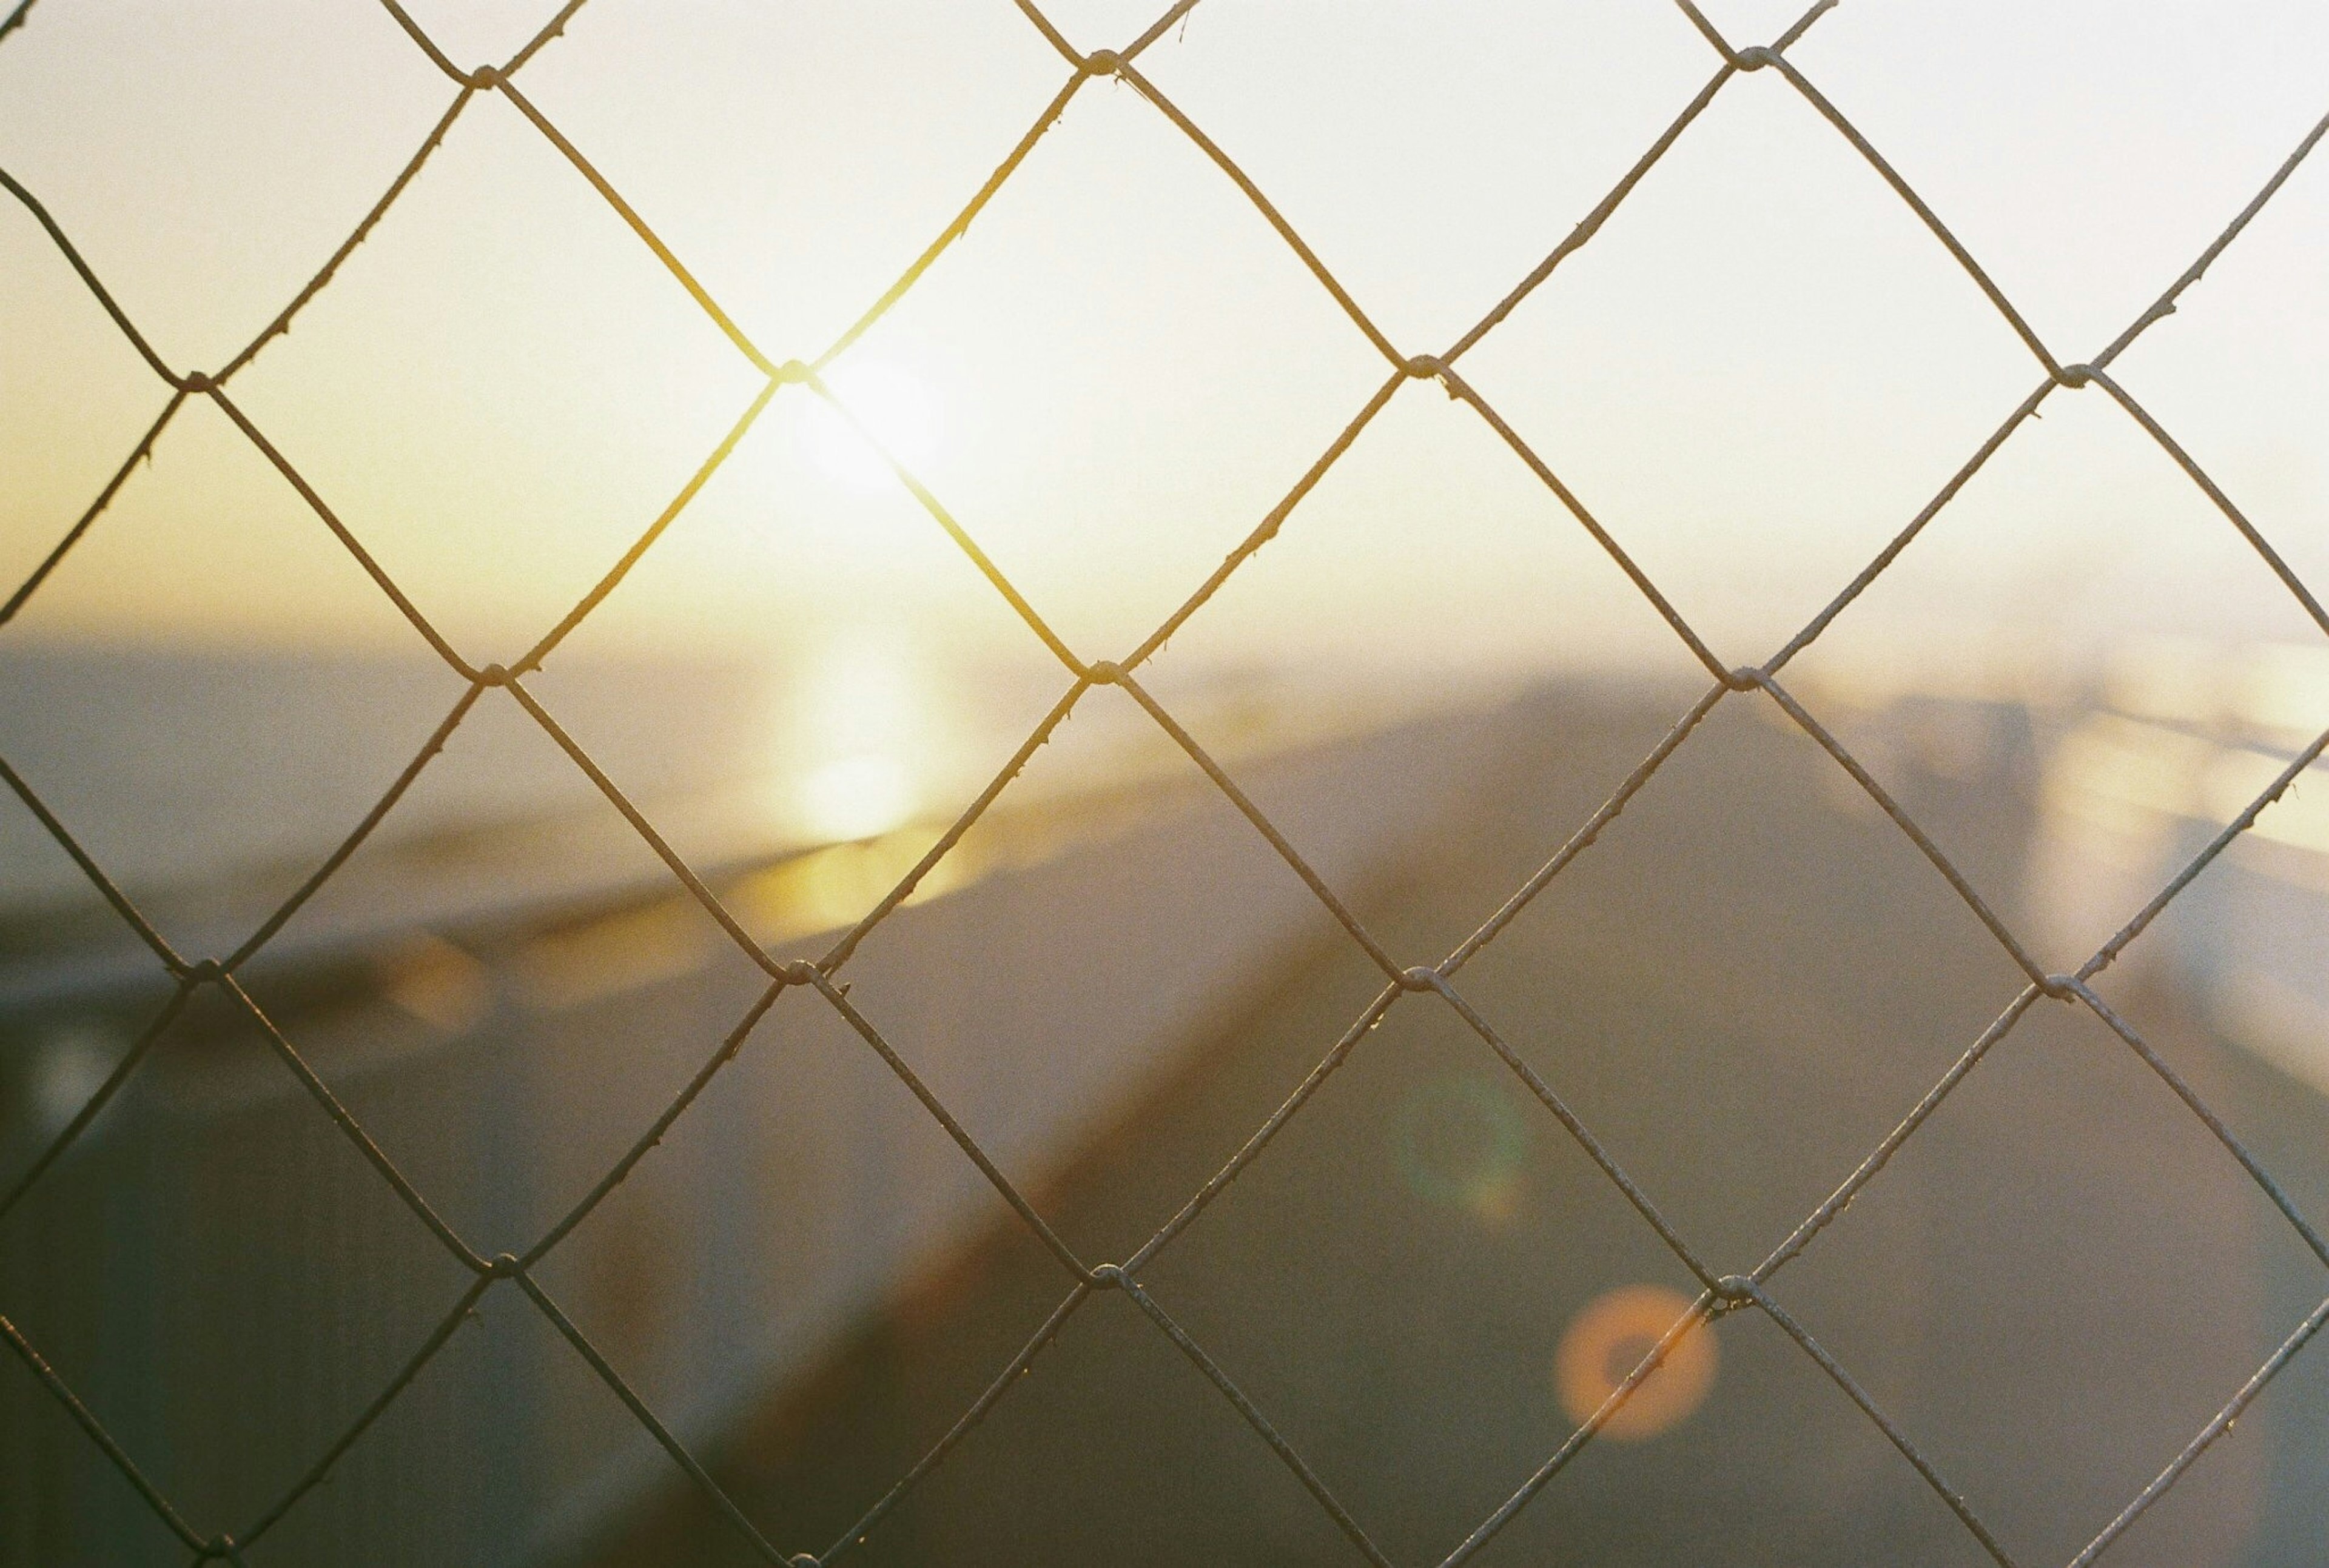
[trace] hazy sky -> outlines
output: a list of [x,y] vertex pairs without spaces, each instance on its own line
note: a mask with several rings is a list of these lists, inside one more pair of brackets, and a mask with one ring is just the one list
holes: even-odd
[[[1909,211],[1774,71],[1735,79],[1598,237],[1464,362],[1470,376],[1732,662],[1762,658],[1869,559],[2038,380],[2031,356]],[[1252,527],[1381,381],[1385,365],[1229,182],[1129,87],[1090,83],[966,238],[835,368],[960,520],[1081,653],[1125,652]],[[588,586],[684,481],[755,395],[760,380],[581,178],[505,100],[483,95],[344,272],[230,390],[473,660],[511,656]],[[1664,0],[1207,0],[1141,64],[1252,175],[1404,352],[1441,350],[1564,236],[1711,74],[1716,56]],[[933,239],[1066,80],[1067,67],[1007,0],[594,0],[519,80],[772,358],[816,353]],[[2183,268],[2329,108],[2329,9],[2298,1],[1847,0],[1791,55],[1938,210],[2064,361],[2092,355]],[[370,0],[43,0],[0,49],[0,164],[42,200],[167,360],[213,369],[277,312],[360,218],[450,103],[453,88]],[[1610,658],[1681,670],[1681,649],[1540,485],[1468,410],[1423,383],[1408,386],[1264,552],[1174,644],[1174,659],[1240,661],[1324,653],[1397,664]],[[2213,511],[2098,392],[2059,395],[1812,658],[1938,650],[1997,627],[2074,647],[2169,624],[2236,636],[2300,637],[2305,624]],[[1033,645],[938,529],[788,390],[576,646],[714,645],[863,622],[976,648]],[[214,409],[196,404],[10,635],[318,638],[393,645],[410,634],[304,506]],[[2321,155],[2119,371],[2298,567],[2329,584],[2329,151]],[[85,505],[165,398],[27,213],[0,199],[0,577],[14,585]],[[552,5],[417,0],[410,8],[457,61],[504,58]],[[1059,0],[1048,12],[1084,48],[1127,42],[1153,6]],[[1775,35],[1790,5],[1713,0],[1705,10],[1740,44]]]

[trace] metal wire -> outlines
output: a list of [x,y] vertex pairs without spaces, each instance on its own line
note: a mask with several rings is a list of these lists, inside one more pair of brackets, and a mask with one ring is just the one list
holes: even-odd
[[[1690,0],[1674,1],[1719,59],[1717,68],[1623,177],[1496,306],[1438,354],[1402,353],[1239,164],[1137,68],[1138,58],[1198,3],[1181,0],[1123,48],[1079,52],[1032,0],[1014,4],[1070,69],[1061,89],[951,222],[846,331],[820,352],[779,363],[761,350],[514,79],[584,5],[571,0],[504,64],[461,70],[397,1],[380,4],[456,89],[443,115],[352,235],[255,339],[214,373],[174,371],[160,357],[33,194],[1,169],[0,185],[32,214],[172,397],[85,512],[0,609],[11,620],[99,518],[187,401],[208,398],[284,477],[467,689],[396,781],[298,890],[227,954],[193,960],[176,952],[5,758],[0,781],[20,797],[174,981],[170,997],[115,1068],[0,1201],[4,1217],[85,1131],[200,990],[215,990],[258,1027],[285,1068],[471,1280],[398,1372],[283,1496],[238,1529],[202,1529],[182,1515],[14,1323],[0,1316],[0,1336],[197,1563],[243,1560],[397,1400],[486,1294],[508,1285],[530,1302],[766,1562],[822,1565],[846,1555],[992,1412],[1070,1318],[1099,1291],[1121,1291],[1259,1435],[1362,1554],[1385,1568],[1391,1561],[1273,1422],[1158,1300],[1140,1275],[1244,1170],[1396,1006],[1446,1006],[1547,1110],[1701,1284],[1698,1299],[1580,1427],[1440,1561],[1453,1568],[1479,1551],[1592,1441],[1695,1324],[1732,1311],[1759,1310],[1853,1402],[2000,1565],[2022,1562],[1859,1380],[1771,1292],[1774,1279],[1828,1228],[1984,1058],[2042,1000],[2089,1010],[2162,1080],[2239,1161],[2312,1252],[2329,1265],[2329,1244],[2224,1122],[2089,983],[2329,746],[2324,733],[2073,974],[2049,974],[1913,818],[1779,681],[1780,673],[1917,539],[1970,479],[2055,393],[2098,386],[2178,465],[2325,632],[2329,615],[2248,517],[2107,371],[2131,343],[2167,315],[2329,132],[2324,117],[2182,275],[2090,361],[2056,355],[1940,217],[1787,54],[1837,1],[1820,0],[1768,45],[1735,47]],[[1088,661],[1072,651],[937,498],[861,424],[889,467],[1068,673],[1068,688],[1032,734],[914,869],[817,962],[778,962],[529,690],[523,680],[617,587],[786,387],[853,417],[822,373],[906,294],[1002,188],[1079,92],[1100,77],[1123,82],[1193,144],[1249,202],[1386,363],[1390,374],[1290,490],[1180,607],[1120,659]],[[1457,361],[1582,248],[1734,78],[1766,70],[1802,98],[1916,215],[2031,352],[2041,379],[1934,496],[1840,593],[1759,667],[1729,669],[1550,466],[1457,370]],[[1372,934],[1228,773],[1136,679],[1136,671],[1260,549],[1407,381],[1429,380],[1474,410],[1621,569],[1707,672],[1712,683],[1602,806],[1493,915],[1435,964],[1403,964]],[[2024,989],[1836,1189],[1747,1272],[1727,1272],[1696,1251],[1556,1092],[1457,988],[1457,975],[1610,823],[1721,703],[1759,694],[1829,755],[1920,850],[2026,976]],[[1385,978],[1381,991],[1298,1086],[1183,1207],[1123,1263],[1086,1263],[1060,1237],[834,979],[853,954],[992,805],[1052,730],[1098,685],[1120,685],[1283,859]],[[509,664],[470,662],[435,628],[309,483],[229,397],[226,386],[320,293],[481,94],[505,98],[610,205],[765,381],[716,447],[603,578],[523,655]],[[778,1004],[793,991],[835,1011],[911,1092],[1060,1264],[1069,1290],[1041,1328],[938,1443],[837,1539],[817,1553],[772,1544],[542,1286],[534,1269],[655,1148]],[[241,985],[237,975],[380,824],[476,705],[503,690],[619,811],[684,887],[768,977],[768,985],[686,1084],[597,1184],[524,1253],[486,1257],[439,1215]],[[2329,1319],[2324,1300],[2164,1469],[2070,1561],[2083,1568],[2156,1502]],[[31,0],[0,18],[0,40],[27,23]]]

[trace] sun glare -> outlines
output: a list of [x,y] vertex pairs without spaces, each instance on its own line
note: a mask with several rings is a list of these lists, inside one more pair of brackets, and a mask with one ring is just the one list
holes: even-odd
[[879,493],[899,484],[885,453],[912,472],[935,455],[939,423],[936,402],[927,384],[909,371],[882,361],[838,364],[824,379],[846,414],[819,398],[807,398],[801,428],[808,455],[820,471],[844,488],[861,493]]

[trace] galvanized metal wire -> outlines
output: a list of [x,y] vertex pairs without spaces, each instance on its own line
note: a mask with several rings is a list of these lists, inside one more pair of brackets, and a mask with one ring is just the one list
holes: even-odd
[[[2329,117],[2315,125],[2185,270],[2117,335],[2083,361],[2056,354],[1940,216],[1788,55],[1837,0],[1819,0],[1768,44],[1734,45],[1691,0],[1674,0],[1715,56],[1713,71],[1625,174],[1490,312],[1436,354],[1396,346],[1239,164],[1140,70],[1141,57],[1199,3],[1180,0],[1122,47],[1080,51],[1032,0],[1014,2],[1066,66],[1063,85],[955,218],[838,339],[805,357],[781,359],[758,346],[584,154],[520,88],[519,77],[586,4],[570,0],[506,61],[469,70],[457,66],[396,0],[380,3],[454,89],[444,113],[354,231],[246,348],[212,372],[175,369],[160,356],[33,192],[0,169],[0,185],[34,218],[171,397],[118,469],[0,610],[5,625],[93,527],[178,413],[195,398],[212,401],[288,484],[466,689],[391,786],[297,890],[229,953],[181,953],[4,757],[0,775],[170,977],[172,992],[100,1085],[0,1199],[0,1217],[16,1207],[114,1099],[200,991],[216,991],[250,1021],[296,1083],[471,1279],[390,1381],[281,1496],[250,1519],[196,1522],[177,1508],[14,1323],[0,1316],[0,1337],[196,1562],[240,1562],[321,1482],[430,1362],[487,1292],[523,1295],[765,1562],[822,1565],[847,1556],[1001,1402],[1067,1321],[1098,1293],[1120,1291],[1259,1436],[1362,1555],[1383,1568],[1392,1561],[1280,1429],[1143,1282],[1146,1267],[1202,1216],[1396,1007],[1445,1007],[1526,1087],[1699,1283],[1697,1299],[1584,1422],[1438,1562],[1452,1568],[1474,1556],[1591,1443],[1695,1325],[1732,1312],[1760,1311],[1853,1402],[2000,1565],[2024,1563],[1904,1427],[1774,1293],[1778,1280],[2027,1015],[2043,1004],[2087,1009],[2166,1084],[2238,1162],[2325,1268],[2329,1244],[2214,1110],[2091,984],[2329,746],[2324,732],[2074,972],[2051,973],[1919,824],[1781,680],[1784,671],[1918,539],[1982,467],[2055,395],[2097,388],[2169,455],[2325,633],[2329,614],[2253,522],[2111,372],[2124,351],[2166,316],[2329,134]],[[1460,371],[1462,359],[1597,234],[1647,174],[1738,78],[1768,70],[1803,99],[1911,211],[2022,342],[2037,367],[2035,383],[1934,495],[1834,597],[1760,665],[1728,668],[1604,524]],[[1407,381],[1431,381],[1473,410],[1612,560],[1705,671],[1709,686],[1603,804],[1478,929],[1434,963],[1406,962],[1379,940],[1222,766],[1141,682],[1141,669],[1278,531]],[[1242,541],[1147,637],[1115,658],[1088,659],[1069,645],[940,501],[853,413],[824,374],[961,236],[1080,92],[1102,78],[1124,84],[1191,142],[1255,208],[1384,362],[1384,380]],[[1768,1255],[1740,1271],[1696,1248],[1563,1098],[1457,987],[1463,971],[1618,816],[1717,707],[1766,700],[1831,756],[1922,854],[2025,976],[2021,992],[1840,1184]],[[1078,703],[1097,686],[1118,686],[1211,780],[1382,974],[1381,991],[1293,1092],[1160,1229],[1122,1262],[1087,1262],[1068,1244],[847,993],[843,967],[989,809]],[[1061,666],[1068,684],[1044,719],[912,869],[816,962],[781,962],[764,948],[526,684],[528,678],[627,577],[778,396],[819,399],[858,428],[904,486]],[[425,615],[326,501],[231,396],[230,385],[332,280],[477,97],[504,98],[613,209],[763,381],[691,477],[591,590],[513,662],[473,662]],[[917,1099],[1058,1263],[1068,1286],[1055,1310],[942,1438],[837,1538],[816,1551],[770,1541],[543,1287],[537,1268],[651,1152],[787,996],[835,1012]],[[381,825],[467,716],[496,692],[523,709],[596,787],[767,980],[757,999],[605,1176],[523,1252],[485,1255],[441,1216],[240,982],[242,970]],[[2325,1298],[2153,1479],[2069,1561],[2083,1568],[2164,1495],[2329,1319]],[[29,0],[0,18],[0,42],[28,22]]]

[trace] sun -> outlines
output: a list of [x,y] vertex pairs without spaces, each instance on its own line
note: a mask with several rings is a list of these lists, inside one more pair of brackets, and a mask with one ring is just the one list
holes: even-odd
[[849,361],[833,367],[822,379],[846,412],[811,394],[802,427],[809,457],[827,477],[847,489],[861,493],[882,492],[899,484],[890,458],[914,473],[938,452],[939,423],[937,402],[925,380],[910,371],[881,361]]

